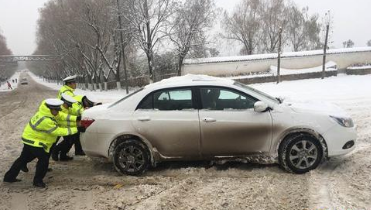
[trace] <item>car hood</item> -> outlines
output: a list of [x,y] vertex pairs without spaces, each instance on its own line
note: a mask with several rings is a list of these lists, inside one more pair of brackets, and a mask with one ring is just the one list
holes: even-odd
[[336,105],[331,103],[326,102],[314,101],[299,102],[297,101],[287,101],[289,102],[284,102],[283,105],[288,107],[295,112],[300,113],[306,113],[321,114],[334,116],[339,117],[349,117],[349,116],[343,109]]

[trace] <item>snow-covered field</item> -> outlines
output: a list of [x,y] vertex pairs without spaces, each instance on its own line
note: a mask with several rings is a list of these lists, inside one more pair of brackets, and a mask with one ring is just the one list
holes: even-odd
[[[172,163],[160,164],[158,168],[149,170],[146,174],[140,177],[122,176],[115,172],[110,163],[93,161],[86,157],[77,157],[69,163],[51,161],[52,172],[47,174],[45,181],[48,185],[47,190],[34,189],[31,184],[34,173],[34,162],[29,164],[30,172],[26,174],[21,172],[19,177],[23,182],[12,184],[0,184],[0,209],[164,209],[315,209],[350,210],[371,209],[371,81],[371,75],[361,76],[352,76],[340,75],[322,80],[318,79],[284,82],[277,84],[272,83],[252,85],[253,87],[275,96],[280,96],[288,100],[311,101],[322,101],[334,103],[347,111],[351,116],[357,126],[358,138],[356,150],[347,156],[334,158],[322,164],[319,168],[304,175],[290,174],[282,170],[276,165],[262,165],[238,163],[231,163],[211,165],[203,162],[189,163]],[[57,92],[36,84],[31,78],[29,87],[21,86],[16,91],[0,93],[0,150],[1,148],[0,176],[3,176],[22,149],[20,138],[24,126],[32,115],[43,98],[55,97]],[[103,102],[111,102],[125,95],[124,91],[95,92],[91,93],[77,89],[78,94],[92,94]],[[55,89],[60,88],[54,84],[46,83],[32,76],[37,81]]]

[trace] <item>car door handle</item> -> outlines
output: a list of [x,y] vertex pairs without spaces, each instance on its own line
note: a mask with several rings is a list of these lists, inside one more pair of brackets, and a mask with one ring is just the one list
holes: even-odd
[[212,118],[203,118],[203,121],[206,122],[216,122],[216,119]]
[[138,117],[138,121],[150,121],[150,117],[148,116],[144,116],[142,117]]

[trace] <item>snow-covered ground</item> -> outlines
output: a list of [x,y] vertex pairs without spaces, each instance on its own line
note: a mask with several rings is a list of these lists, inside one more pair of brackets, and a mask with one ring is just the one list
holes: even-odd
[[371,65],[369,64],[361,66],[354,66],[346,68],[348,69],[361,69],[359,70],[364,69],[371,69]]
[[[13,89],[9,89],[6,80],[5,82],[1,82],[0,87],[0,92],[3,92],[10,91],[17,88],[20,81],[19,74],[20,76],[20,72],[18,71],[16,71],[15,74],[14,74],[7,80],[11,85]],[[15,82],[15,79],[17,79],[17,82]]]
[[[263,166],[243,163],[218,165],[206,165],[202,163],[169,163],[160,165],[157,169],[151,169],[142,177],[119,176],[110,163],[95,162],[86,157],[76,157],[72,162],[64,163],[51,161],[52,172],[47,174],[45,180],[49,187],[46,191],[31,188],[31,181],[34,174],[34,163],[29,164],[30,172],[19,174],[23,182],[12,184],[0,184],[0,209],[144,209],[148,210],[157,209],[269,209],[326,209],[337,210],[341,209],[358,210],[371,209],[371,130],[371,75],[357,76],[337,75],[339,76],[322,79],[312,79],[296,81],[284,81],[280,84],[270,83],[252,85],[253,87],[272,95],[283,97],[287,100],[306,101],[322,101],[336,104],[348,112],[357,126],[358,137],[356,150],[345,157],[334,158],[322,164],[315,170],[303,175],[289,174],[275,165]],[[29,89],[38,91],[28,91],[24,86],[16,90],[17,94],[0,93],[0,148],[3,152],[0,155],[0,176],[4,175],[14,160],[20,153],[22,146],[19,139],[24,125],[33,114],[33,110],[43,98],[56,96],[56,91],[50,91],[31,82]],[[124,91],[93,92],[77,90],[81,94],[92,94],[104,102],[111,102],[125,95]],[[36,79],[36,81],[56,89],[61,87]]]

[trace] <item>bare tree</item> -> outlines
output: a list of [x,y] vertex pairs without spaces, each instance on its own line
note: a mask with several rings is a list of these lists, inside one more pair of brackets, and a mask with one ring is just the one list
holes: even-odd
[[288,17],[289,22],[288,22],[286,31],[288,40],[292,47],[295,52],[305,50],[310,50],[317,49],[321,47],[320,38],[319,36],[321,31],[321,27],[318,21],[318,15],[314,15],[309,17],[308,12],[308,7],[304,8],[300,11],[297,6],[293,4],[288,9]]
[[[16,62],[8,63],[10,62],[5,63],[1,63],[0,61],[0,86],[2,82],[6,80],[13,75],[16,69],[17,65],[17,63]],[[8,48],[6,40],[6,39],[2,34],[0,29],[0,56],[3,55],[12,55],[12,51]]]
[[354,46],[354,42],[353,41],[349,39],[349,40],[343,42],[343,47],[346,48],[352,48]]
[[201,58],[214,57],[218,56],[220,52],[215,48],[210,44],[212,44],[216,41],[207,36],[207,33],[197,33],[195,37],[195,43],[197,44],[192,44],[191,46],[188,54],[187,57],[192,58]]
[[[289,20],[287,30],[288,35],[288,39],[292,46],[293,46],[293,50],[296,52],[301,50],[305,48],[307,40],[306,41],[305,19],[303,13],[296,7],[298,6],[292,5],[289,11]],[[307,9],[302,9],[305,10]]]
[[0,55],[12,55],[12,53],[10,49],[9,49],[7,45],[6,39],[0,32]]
[[169,22],[170,16],[174,13],[175,0],[127,0],[125,6],[127,11],[122,15],[130,25],[130,29],[133,33],[133,37],[136,41],[141,49],[145,52],[147,58],[148,64],[149,76],[151,81],[153,81],[153,75],[154,71],[153,66],[154,49],[160,41],[162,39],[166,36],[166,30]]
[[175,44],[177,53],[178,60],[177,71],[178,75],[181,75],[181,69],[184,60],[193,45],[202,45],[206,41],[201,42],[196,38],[203,35],[207,29],[211,29],[212,25],[217,13],[217,11],[214,0],[189,0],[184,2],[181,6],[176,9],[176,15],[172,24],[172,29],[169,34],[170,40]]
[[259,39],[259,34],[261,30],[261,26],[260,22],[262,17],[260,13],[261,1],[257,0],[242,0],[236,7],[233,13],[230,16],[226,11],[224,14],[224,18],[222,22],[222,26],[226,34],[221,36],[227,39],[238,41],[244,45],[246,54],[251,55],[257,47]]
[[[273,53],[277,51],[277,45],[279,40],[278,36],[280,28],[282,28],[284,32],[288,23],[288,16],[287,18],[288,10],[284,0],[264,0],[261,7],[262,21],[262,32],[261,43],[263,48],[263,52]],[[282,39],[282,44],[286,43],[287,37],[284,33]]]
[[[67,0],[59,1],[55,0],[49,2],[41,11],[40,19],[38,23],[38,49],[52,54],[56,54],[62,57],[61,61],[61,65],[55,65],[59,70],[58,76],[76,73],[88,78],[89,83],[99,84],[99,88],[102,89],[102,82],[104,82],[106,87],[107,81],[110,74],[119,75],[119,64],[121,61],[121,48],[119,48],[120,41],[116,32],[118,28],[117,14],[115,4],[110,0]],[[120,80],[119,76],[115,76],[116,80]]]

